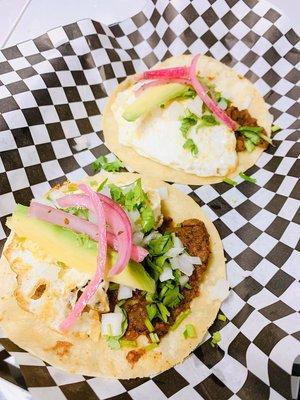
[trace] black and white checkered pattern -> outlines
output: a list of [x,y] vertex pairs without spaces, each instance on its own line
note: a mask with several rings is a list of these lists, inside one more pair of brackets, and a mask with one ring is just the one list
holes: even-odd
[[[60,400],[99,399],[217,399],[290,399],[292,365],[299,352],[299,283],[299,168],[299,113],[299,53],[296,49],[299,40],[286,19],[264,1],[252,0],[148,0],[144,9],[137,15],[118,24],[108,27],[90,20],[83,20],[51,31],[36,39],[0,51],[0,239],[4,239],[8,232],[4,222],[17,201],[27,205],[33,196],[38,197],[55,183],[66,179],[75,180],[92,173],[90,165],[97,156],[110,153],[103,143],[100,115],[108,96],[116,85],[128,75],[139,72],[172,55],[191,52],[211,55],[234,68],[247,77],[258,87],[271,107],[275,120],[284,130],[275,136],[275,147],[270,147],[247,173],[257,179],[256,185],[240,181],[239,185],[233,188],[224,183],[203,187],[176,185],[199,203],[214,222],[222,238],[228,262],[228,277],[232,290],[221,310],[229,317],[227,322],[216,321],[210,332],[221,330],[222,339],[219,348],[212,348],[207,340],[182,364],[150,379],[122,381],[68,375],[46,364],[4,340],[7,350],[15,356],[34,399]],[[85,134],[90,148],[78,153],[74,148],[74,138]]]

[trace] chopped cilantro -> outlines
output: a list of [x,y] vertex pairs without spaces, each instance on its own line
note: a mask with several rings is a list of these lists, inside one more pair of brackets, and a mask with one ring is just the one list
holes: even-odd
[[108,161],[106,156],[100,156],[92,163],[92,167],[94,171],[94,172],[98,172],[102,169],[103,169],[109,172],[117,172],[122,168],[124,167],[123,163],[118,159],[114,160],[116,161],[108,162]]
[[186,283],[184,287],[184,288],[191,289],[192,289],[192,286],[188,283]]
[[151,303],[151,304],[146,305],[147,314],[148,314],[149,321],[151,321],[155,318],[158,313],[158,311],[157,307],[155,303]]
[[271,128],[271,132],[274,133],[281,131],[283,129],[281,127],[277,125],[273,125]]
[[198,116],[190,111],[191,110],[187,110],[187,112],[185,116],[181,118],[181,125],[180,130],[184,138],[187,138],[187,135],[191,127],[197,124],[198,118]]
[[148,245],[149,252],[152,256],[156,256],[165,254],[173,245],[173,239],[172,234],[168,233],[164,234],[159,237],[151,240]]
[[129,211],[133,211],[131,210],[137,209],[143,204],[146,199],[146,195],[142,188],[141,179],[142,178],[138,178],[134,183],[131,189],[125,194],[125,198],[124,202],[125,208]]
[[210,343],[212,347],[218,346],[218,344],[221,340],[221,335],[219,331],[217,331],[213,333],[212,336]]
[[196,96],[196,91],[191,87],[188,88],[188,89],[184,91],[184,93],[179,97],[185,99],[191,98],[194,99]]
[[258,126],[241,126],[239,127],[238,127],[237,131],[242,132],[242,133],[246,131],[249,132],[259,133],[263,131],[263,128]]
[[79,207],[70,207],[63,210],[65,211],[76,216],[86,220],[90,219],[89,218],[89,210],[85,208]]
[[230,103],[230,101],[223,97],[222,97],[218,100],[218,104],[219,106],[222,110],[226,110]]
[[143,205],[140,211],[141,220],[142,230],[145,233],[149,232],[154,228],[155,224],[155,220],[153,211],[149,205],[145,205],[144,207]]
[[205,114],[199,119],[199,123],[196,128],[197,132],[200,128],[206,127],[220,125],[220,122],[216,119],[214,115],[210,114]]
[[133,348],[137,347],[137,342],[134,340],[132,340],[120,339],[119,342],[121,346],[121,348]]
[[252,152],[255,148],[256,147],[254,143],[249,139],[245,140],[245,145],[246,149],[248,152]]
[[162,303],[157,303],[157,304],[159,311],[159,317],[163,322],[167,322],[168,318],[170,315],[170,313],[166,306]]
[[256,179],[241,172],[240,174],[239,172],[239,176],[246,181],[253,183],[256,183]]
[[131,340],[121,339],[120,338],[119,343],[122,349],[123,348],[133,348],[137,347],[137,342],[135,340]]
[[122,205],[124,205],[125,197],[122,191],[122,189],[114,184],[110,184],[109,189],[110,187],[110,194],[112,199],[116,202]]
[[191,310],[189,309],[180,313],[177,317],[174,323],[171,327],[170,330],[176,330],[178,327],[183,321],[187,316],[191,314]]
[[119,287],[120,286],[116,283],[110,282],[109,285],[109,290],[112,291],[117,290]]
[[104,181],[103,180],[99,186],[98,185],[97,192],[101,192],[107,183],[108,179],[107,177]]
[[115,350],[121,349],[119,348],[121,347],[119,341],[116,337],[115,337],[112,336],[107,338],[107,343],[110,349]]
[[251,131],[244,131],[241,133],[255,145],[259,144],[259,143],[261,139],[259,135],[259,134],[256,133]]
[[236,186],[237,184],[237,182],[229,178],[224,177],[226,178],[223,179],[223,182],[228,184],[232,186]]
[[195,156],[197,155],[199,151],[197,146],[192,139],[190,139],[190,138],[186,140],[183,146],[184,149],[188,150],[193,154],[191,155]]
[[171,287],[167,287],[167,291],[166,289],[162,302],[163,300],[163,304],[168,307],[173,308],[177,307],[180,303],[184,296],[180,293],[179,286],[177,286],[170,288]]
[[228,320],[227,319],[225,315],[221,313],[219,313],[218,316],[218,320],[220,320],[224,322]]
[[145,352],[150,351],[157,347],[159,345],[156,343],[152,343],[144,347],[144,350],[147,351]]
[[154,330],[154,328],[151,322],[147,317],[144,322],[144,323],[147,328],[149,332],[153,332]]
[[152,343],[157,343],[159,342],[159,338],[157,334],[158,333],[150,333],[150,334],[149,336]]
[[187,325],[186,325],[185,329],[183,333],[183,334],[185,338],[185,339],[190,338],[196,338],[197,336],[196,330],[194,326],[195,325],[189,324]]
[[[116,336],[107,335],[106,340],[108,345],[112,350],[116,350],[120,349],[121,345],[119,340],[120,340],[122,336],[124,336],[125,333],[128,326],[128,323],[127,314],[125,310],[121,308],[117,305],[116,308],[118,308],[119,311],[122,312],[123,316],[121,327],[121,334]],[[111,325],[110,327],[110,333],[111,331]]]
[[82,233],[78,234],[80,233],[76,234],[76,240],[79,246],[82,247],[80,246],[84,247],[89,248],[93,247],[95,242],[93,242],[87,234]]

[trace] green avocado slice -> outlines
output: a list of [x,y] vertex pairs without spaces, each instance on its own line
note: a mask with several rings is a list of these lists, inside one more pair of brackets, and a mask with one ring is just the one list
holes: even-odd
[[132,122],[139,118],[142,115],[149,112],[156,107],[161,105],[178,97],[184,96],[184,95],[190,88],[186,85],[178,83],[170,83],[164,84],[158,86],[150,87],[146,90],[132,103],[126,108],[123,114],[123,118],[130,122]]
[[[28,216],[28,207],[17,204],[12,215],[7,221],[7,226],[12,230],[20,237],[25,237],[37,243],[39,247],[56,260],[87,274],[91,277],[94,275],[96,269],[97,255],[97,243],[86,235],[76,233],[70,229],[53,224],[34,218]],[[155,293],[155,282],[146,271],[142,264],[130,260],[125,269],[119,274],[108,278],[109,281],[128,286],[137,289],[144,290],[151,293]],[[117,253],[113,250],[109,248],[107,254],[107,272],[112,267],[117,257]]]

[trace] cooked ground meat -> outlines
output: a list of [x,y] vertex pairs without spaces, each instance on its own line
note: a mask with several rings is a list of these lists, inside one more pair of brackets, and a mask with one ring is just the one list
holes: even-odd
[[[209,235],[203,222],[197,219],[191,219],[185,221],[178,227],[169,228],[169,224],[167,230],[175,233],[180,238],[188,253],[192,256],[197,256],[201,258],[202,262],[202,266],[195,266],[194,271],[189,279],[190,289],[185,288],[181,291],[184,297],[179,306],[171,310],[167,324],[158,319],[152,321],[155,331],[160,338],[168,332],[169,328],[175,321],[177,316],[183,311],[189,308],[191,300],[199,295],[199,284],[206,269],[210,252],[209,245]],[[136,290],[132,298],[127,300],[124,304],[124,308],[128,315],[128,327],[124,337],[129,340],[134,340],[141,334],[147,335],[149,333],[144,323],[145,320],[148,316],[146,308],[147,302],[145,298],[139,290]]]
[[183,222],[180,227],[176,227],[170,230],[173,232],[179,237],[187,251],[191,256],[196,256],[200,257],[203,263],[206,263],[208,259],[210,251],[209,248],[209,236],[205,224],[197,219],[190,219]]
[[[249,110],[239,110],[237,107],[233,106],[229,106],[226,110],[227,115],[241,126],[250,126],[254,127],[259,126],[256,119],[252,117],[251,116],[248,111]],[[244,141],[245,141],[245,137],[237,132],[235,133],[236,137],[236,151],[238,152],[243,151],[245,150],[245,146]],[[261,140],[261,142],[257,145],[262,148],[266,150],[268,146],[268,142]],[[266,134],[265,130],[263,130],[263,133]]]
[[149,333],[144,323],[145,320],[148,316],[146,308],[147,302],[142,294],[140,290],[135,290],[133,296],[133,297],[127,300],[124,304],[124,308],[127,313],[128,317],[128,327],[125,335],[126,339],[131,340],[135,340],[139,335]]
[[129,363],[133,366],[145,353],[145,349],[141,349],[143,348],[136,350],[132,350],[127,353],[126,358],[128,362]]

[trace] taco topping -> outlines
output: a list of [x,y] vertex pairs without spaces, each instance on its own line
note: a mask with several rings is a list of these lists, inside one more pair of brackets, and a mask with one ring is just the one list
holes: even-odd
[[[145,192],[139,179],[127,186],[109,185],[109,193],[103,184],[99,193],[82,184],[72,188],[71,193],[62,186],[50,205],[32,202],[30,208],[18,205],[8,224],[17,234],[17,248],[8,255],[13,265],[21,260],[28,264],[37,266],[32,272],[29,267],[21,273],[23,267],[13,267],[18,276],[19,297],[22,307],[48,322],[53,329],[64,331],[70,329],[73,334],[81,336],[88,335],[97,340],[100,334],[106,339],[107,345],[112,350],[129,347],[137,349],[128,352],[127,360],[132,366],[145,352],[153,350],[169,331],[177,329],[191,313],[190,306],[193,299],[199,296],[200,283],[207,266],[210,252],[209,235],[203,222],[197,219],[189,219],[175,226],[170,218],[162,215],[160,193],[163,198],[169,197],[167,187]],[[134,245],[144,255],[138,264],[132,260],[134,235],[138,235],[139,245]],[[196,334],[194,327],[188,323],[183,332],[184,337],[193,338]],[[79,208],[88,210],[88,215],[83,213],[82,218],[73,214]],[[40,259],[47,249],[52,249],[41,265]],[[32,288],[29,293],[24,292],[25,284],[28,289],[32,279]],[[50,313],[45,313],[44,304],[45,300]],[[85,218],[94,218],[94,223]]]
[[[239,160],[238,153],[244,151],[251,152],[258,147],[265,149],[271,141],[266,131],[250,113],[247,108],[254,109],[254,98],[258,96],[250,82],[234,73],[226,65],[221,70],[220,63],[207,57],[196,55],[189,66],[149,70],[133,79],[130,85],[124,86],[123,90],[118,91],[111,105],[111,109],[116,123],[117,142],[123,146],[131,147],[137,154],[175,169],[202,177],[226,177],[236,170]],[[271,115],[265,110],[264,127],[271,121]],[[244,99],[241,93],[245,93]]]

